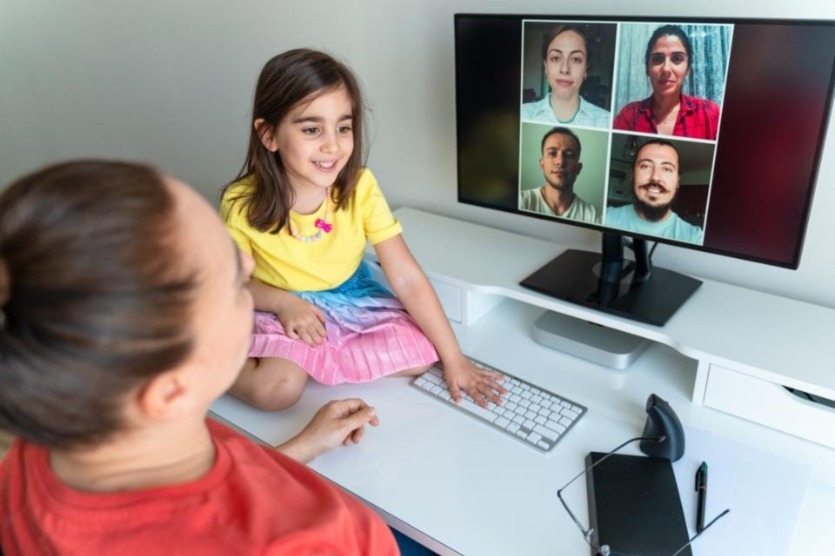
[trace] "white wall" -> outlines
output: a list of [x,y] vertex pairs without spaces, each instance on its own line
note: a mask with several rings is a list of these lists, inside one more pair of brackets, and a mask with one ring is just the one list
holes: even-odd
[[[143,2],[124,0],[2,0],[0,14],[0,185],[48,162],[74,157],[115,157],[150,161],[193,185],[215,201],[219,187],[236,174],[243,160],[252,90],[259,69],[271,55],[298,46],[322,48],[345,59],[362,78],[373,113],[373,143],[369,162],[393,206],[408,205],[539,237],[552,237],[576,246],[597,248],[599,233],[456,204],[453,48],[453,12],[486,12],[698,16],[835,19],[835,3],[830,0],[762,0],[755,4],[710,0],[686,4],[654,0],[588,0],[568,3],[551,0],[372,0],[300,2],[296,0],[147,0]],[[789,271],[666,246],[658,248],[655,263],[685,272],[835,307],[835,228],[826,221],[835,210],[835,136],[831,123],[800,269]]]

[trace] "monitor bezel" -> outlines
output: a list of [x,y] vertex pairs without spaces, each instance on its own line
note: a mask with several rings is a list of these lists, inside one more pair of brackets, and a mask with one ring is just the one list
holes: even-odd
[[797,25],[831,25],[835,31],[835,20],[819,19],[706,17],[628,16],[596,15],[481,13],[464,12],[454,14],[454,46],[456,129],[456,182],[457,202],[463,204],[570,226],[585,228],[603,233],[618,233],[641,240],[680,247],[699,252],[718,255],[787,269],[796,270],[799,266],[807,233],[825,145],[835,92],[835,54],[833,54],[824,116],[821,120],[811,174],[802,217],[802,224],[791,261],[777,260],[665,238],[618,230],[607,226],[571,220],[559,219],[545,215],[483,203],[462,197],[461,137],[463,130],[460,121],[460,104],[462,100],[459,94],[461,74],[458,70],[460,53],[459,44],[459,22],[465,19],[518,19],[520,24],[524,20],[590,21],[608,23],[627,22],[716,24]]

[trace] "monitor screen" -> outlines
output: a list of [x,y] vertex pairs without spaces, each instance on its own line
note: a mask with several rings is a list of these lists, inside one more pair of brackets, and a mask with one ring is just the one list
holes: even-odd
[[460,202],[788,268],[798,266],[832,99],[835,60],[835,21],[665,19],[457,14],[455,18],[458,196]]

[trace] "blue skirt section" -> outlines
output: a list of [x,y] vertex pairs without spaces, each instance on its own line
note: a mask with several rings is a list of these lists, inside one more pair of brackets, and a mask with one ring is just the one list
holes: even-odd
[[360,265],[354,273],[340,285],[332,289],[312,292],[293,292],[298,296],[314,304],[317,298],[333,298],[335,303],[346,302],[360,298],[368,297],[395,298],[394,294],[380,283],[373,279],[369,265],[365,261],[361,261]]

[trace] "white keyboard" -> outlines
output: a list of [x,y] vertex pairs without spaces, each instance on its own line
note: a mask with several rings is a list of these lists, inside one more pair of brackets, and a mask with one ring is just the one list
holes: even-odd
[[556,444],[587,411],[586,407],[471,358],[475,366],[502,374],[506,379],[501,383],[509,393],[501,397],[504,403],[500,406],[490,402],[487,408],[480,407],[468,394],[458,405],[453,401],[449,392],[441,369],[434,367],[414,379],[411,384],[420,390],[476,418],[493,428],[543,453],[549,453]]

